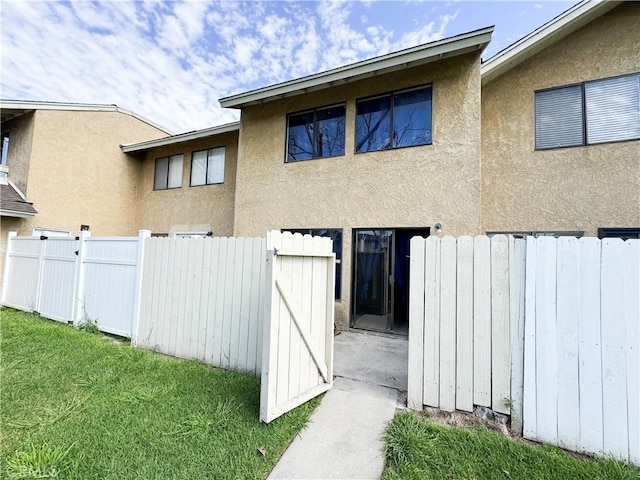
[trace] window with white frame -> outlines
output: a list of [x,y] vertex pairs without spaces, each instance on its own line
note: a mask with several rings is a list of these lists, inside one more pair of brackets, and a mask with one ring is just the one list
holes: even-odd
[[154,190],[162,190],[175,188],[179,188],[182,186],[183,154],[157,158],[155,163],[154,186]]
[[191,178],[190,185],[195,186],[217,184],[224,183],[225,155],[225,147],[219,147],[206,150],[198,151],[192,153],[191,171]]
[[535,92],[535,149],[545,149],[586,145],[640,139],[640,73],[597,80]]

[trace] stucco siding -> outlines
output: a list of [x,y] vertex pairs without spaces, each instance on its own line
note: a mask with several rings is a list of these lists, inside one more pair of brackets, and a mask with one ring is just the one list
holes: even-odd
[[[138,228],[150,229],[153,233],[169,233],[192,231],[212,231],[215,236],[233,236],[236,165],[238,142],[238,132],[231,132],[214,136],[168,146],[154,148],[148,151],[143,162],[138,206]],[[192,152],[218,147],[225,147],[224,183],[210,185],[190,186]],[[182,187],[164,190],[153,190],[155,163],[156,158],[178,154],[184,154],[182,182]]]
[[543,230],[584,231],[586,235],[596,235],[598,226],[640,227],[640,141],[632,141],[539,151],[535,151],[534,106],[534,91],[564,85],[636,72],[640,72],[640,51],[638,37],[640,21],[640,3],[627,2],[569,36],[558,44],[547,49],[482,88],[482,168],[483,180],[482,203],[482,231],[538,231]]
[[141,163],[128,158],[118,146],[122,143],[136,142],[167,136],[164,132],[131,116],[117,112],[63,111],[40,110],[35,112],[35,120],[28,186],[28,197],[38,211],[38,215],[24,223],[21,234],[30,234],[33,226],[70,230],[78,233],[81,224],[89,224],[93,235],[135,235],[137,228],[135,211]]
[[[336,323],[342,328],[347,327],[351,284],[351,240],[353,228],[380,227],[427,227],[442,221],[446,233],[454,235],[478,233],[480,226],[480,92],[479,55],[473,54],[360,81],[326,90],[244,108],[242,112],[235,207],[236,211],[234,233],[239,236],[262,235],[269,229],[294,228],[343,228],[342,299],[337,309]],[[355,99],[429,83],[433,86],[433,145],[358,154],[354,154]],[[346,135],[344,156],[284,164],[287,114],[299,110],[346,102]]]

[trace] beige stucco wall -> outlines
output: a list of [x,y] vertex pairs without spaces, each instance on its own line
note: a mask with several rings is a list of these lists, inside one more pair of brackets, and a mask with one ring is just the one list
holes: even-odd
[[[238,139],[237,131],[167,146],[150,149],[146,154],[143,162],[138,209],[138,226],[156,233],[169,233],[191,231],[212,231],[215,236],[233,236],[236,166]],[[225,146],[225,166],[224,183],[190,187],[190,181],[192,152]],[[155,159],[160,157],[178,154],[184,154],[182,188],[153,191]]]
[[8,133],[10,139],[7,160],[7,164],[10,170],[9,175],[14,184],[25,194],[27,188],[34,127],[34,112],[30,112],[3,123],[2,128],[3,133]]
[[[480,225],[480,94],[479,55],[472,54],[352,83],[326,90],[245,108],[242,112],[236,195],[235,234],[239,236],[260,236],[270,229],[293,228],[343,228],[342,299],[336,308],[336,324],[341,328],[348,326],[351,289],[352,229],[371,227],[427,227],[442,221],[445,233],[454,235],[478,233]],[[433,145],[359,154],[354,154],[355,99],[362,97],[432,82],[433,86]],[[346,101],[346,143],[344,156],[284,164],[287,113]]]
[[30,234],[33,227],[71,230],[77,234],[81,224],[90,224],[92,235],[131,235],[136,233],[137,227],[135,210],[141,163],[130,158],[121,151],[120,144],[147,140],[166,136],[166,133],[129,115],[117,112],[67,111],[39,110],[34,113],[33,138],[27,188],[27,198],[34,203],[38,215],[24,222],[19,234]]
[[638,31],[640,23],[640,2],[627,2],[590,24],[483,87],[482,94],[482,167],[483,181],[482,206],[484,231],[514,231],[547,230],[584,231],[586,235],[597,235],[597,227],[640,227],[640,140],[534,152],[534,90],[640,71],[640,53]]

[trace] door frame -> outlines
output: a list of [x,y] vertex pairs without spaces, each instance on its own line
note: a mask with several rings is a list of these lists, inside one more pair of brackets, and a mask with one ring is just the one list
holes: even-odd
[[[394,227],[351,227],[351,270],[350,289],[351,295],[349,309],[349,328],[355,328],[356,303],[357,295],[357,233],[361,231],[375,230],[384,231],[392,231],[390,242],[390,268],[393,273],[393,283],[387,285],[387,293],[390,297],[390,312],[386,315],[391,315],[391,326],[395,325],[395,289],[396,241],[396,233],[398,230],[405,231],[428,231],[428,236],[432,234],[430,226],[418,227],[405,227],[398,226]],[[379,332],[394,335],[393,331],[387,329],[387,331]]]

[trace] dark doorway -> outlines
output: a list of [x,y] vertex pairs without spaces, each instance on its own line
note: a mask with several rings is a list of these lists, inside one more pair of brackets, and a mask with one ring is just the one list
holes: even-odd
[[395,229],[360,229],[354,230],[353,250],[354,256],[352,327],[380,332],[408,335],[410,239],[415,236],[429,236],[430,228],[397,228]]

